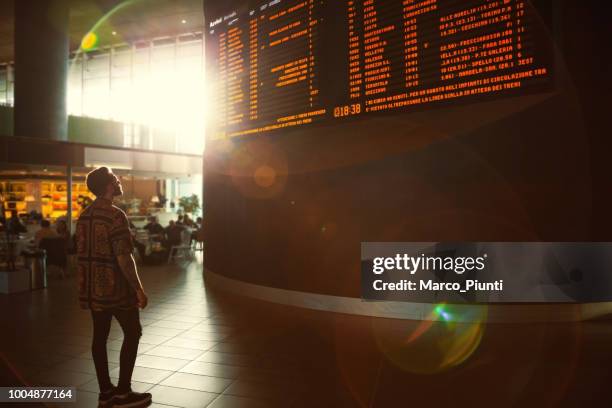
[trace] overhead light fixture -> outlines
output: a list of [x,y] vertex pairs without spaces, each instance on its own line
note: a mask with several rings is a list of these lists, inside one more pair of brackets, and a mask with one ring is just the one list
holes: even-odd
[[116,31],[112,31],[112,35],[115,36],[117,35],[117,32]]
[[184,19],[180,22],[183,24],[186,24],[187,21]]

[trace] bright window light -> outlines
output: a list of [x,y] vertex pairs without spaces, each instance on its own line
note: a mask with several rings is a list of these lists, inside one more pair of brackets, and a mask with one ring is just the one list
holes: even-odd
[[202,152],[204,148],[204,134],[206,101],[202,63],[202,44],[200,40],[185,42],[171,41],[165,44],[134,48],[126,47],[116,49],[112,52],[102,51],[95,54],[80,54],[71,63],[68,91],[68,111],[73,115],[113,120],[149,128],[153,136],[152,148],[185,152]]

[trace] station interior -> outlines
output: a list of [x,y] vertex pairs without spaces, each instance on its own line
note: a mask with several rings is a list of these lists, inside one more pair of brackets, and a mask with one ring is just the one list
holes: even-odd
[[[367,243],[606,243],[612,241],[612,173],[610,169],[610,23],[601,3],[589,0],[1,0],[0,11],[0,387],[72,387],[77,397],[71,402],[31,402],[13,406],[100,407],[101,389],[92,354],[92,316],[79,305],[80,262],[73,246],[43,248],[40,229],[73,244],[78,220],[97,199],[87,184],[88,173],[105,165],[118,177],[124,193],[112,202],[128,219],[136,267],[149,302],[139,313],[142,330],[131,385],[133,392],[152,394],[152,408],[359,407],[603,407],[609,404],[612,357],[612,278],[592,278],[589,272],[561,265],[544,278],[530,278],[527,271],[508,268],[508,273],[547,289],[542,301],[531,299],[532,292],[516,290],[517,298],[446,297],[438,293],[420,296],[371,298],[364,286]],[[123,331],[113,320],[106,346],[111,383],[119,381]],[[163,227],[159,237],[148,229],[153,219]],[[168,234],[177,224],[182,227],[176,242]],[[13,221],[24,229],[11,236]]]

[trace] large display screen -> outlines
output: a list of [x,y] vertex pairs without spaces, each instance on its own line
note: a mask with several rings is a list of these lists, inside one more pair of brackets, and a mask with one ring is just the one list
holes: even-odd
[[386,114],[402,114],[424,108],[503,95],[516,95],[547,90],[552,82],[552,56],[550,41],[540,15],[527,0],[309,0],[231,1],[205,2],[206,26],[207,79],[212,88],[214,111],[209,137],[214,139],[263,133],[316,123],[327,123]]

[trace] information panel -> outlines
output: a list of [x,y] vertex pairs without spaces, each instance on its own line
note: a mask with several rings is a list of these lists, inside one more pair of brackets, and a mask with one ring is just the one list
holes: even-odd
[[402,114],[426,107],[503,95],[517,95],[549,89],[552,82],[552,54],[549,37],[537,11],[525,0],[275,0],[263,2],[245,1],[205,2],[206,25],[207,78],[212,87],[215,111],[211,130],[213,139],[255,134],[321,122],[340,122],[355,117],[368,117],[385,114]]

